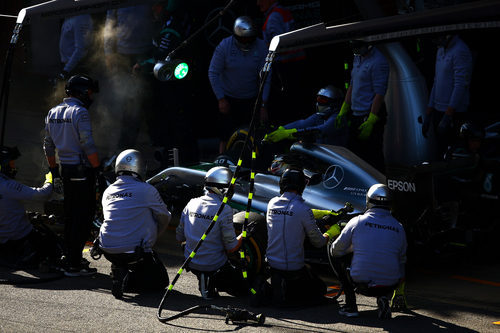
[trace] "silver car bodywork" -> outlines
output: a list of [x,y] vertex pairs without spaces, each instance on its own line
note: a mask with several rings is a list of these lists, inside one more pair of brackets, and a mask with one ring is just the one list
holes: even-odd
[[[304,162],[304,172],[311,180],[304,190],[303,197],[310,208],[336,210],[344,207],[345,203],[349,202],[353,205],[355,212],[362,212],[365,207],[365,195],[370,186],[376,183],[386,183],[385,176],[344,147],[316,144],[304,144],[299,142],[292,145],[290,151],[298,155]],[[265,213],[270,199],[280,194],[279,183],[279,176],[270,173],[258,172],[255,176],[254,194],[252,200],[252,210]],[[174,182],[185,187],[202,185],[206,171],[195,168],[179,167],[170,167],[146,181],[153,185],[165,180]],[[239,205],[246,206],[248,200],[249,178],[244,176],[237,178],[234,194],[231,201],[232,205]],[[215,164],[202,165],[204,170]]]

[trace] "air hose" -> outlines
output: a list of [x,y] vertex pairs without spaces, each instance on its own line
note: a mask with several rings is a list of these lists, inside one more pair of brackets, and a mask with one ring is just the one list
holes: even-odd
[[[243,309],[227,308],[218,307],[214,305],[198,306],[188,309],[172,316],[162,317],[162,311],[167,299],[180,276],[186,268],[216,223],[219,216],[222,212],[225,206],[231,200],[234,190],[236,180],[241,168],[243,154],[250,141],[251,133],[252,135],[256,122],[256,116],[257,112],[260,108],[263,90],[267,77],[270,72],[272,63],[275,56],[275,52],[269,52],[266,58],[265,63],[261,72],[261,79],[258,94],[255,103],[249,128],[249,134],[245,139],[236,167],[227,192],[224,197],[220,206],[206,230],[190,254],[184,262],[169,286],[168,286],[162,299],[158,307],[157,318],[159,321],[164,323],[199,309],[213,309],[221,311],[226,314],[226,324],[230,321],[238,321],[232,319],[248,318],[255,318],[258,323],[263,323],[265,316],[261,314],[255,315]],[[252,160],[255,158],[254,149],[252,149]],[[247,215],[244,221],[247,222]],[[250,193],[248,198],[251,198]]]
[[231,307],[221,307],[214,305],[198,305],[180,312],[168,318],[168,321],[173,320],[194,312],[198,310],[214,310],[224,315],[226,324],[232,323],[233,324],[237,324],[248,323],[248,321],[252,321],[259,325],[264,324],[265,320],[265,316],[262,314],[256,314],[241,308]]

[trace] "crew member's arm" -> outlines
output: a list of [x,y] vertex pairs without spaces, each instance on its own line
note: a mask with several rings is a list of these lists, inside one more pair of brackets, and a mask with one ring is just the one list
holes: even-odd
[[378,116],[380,110],[382,105],[384,102],[384,95],[376,94],[374,98],[371,106],[371,110],[370,112],[375,115]]
[[77,124],[77,128],[80,138],[80,144],[88,159],[92,167],[95,169],[100,167],[100,163],[96,148],[92,134],[92,130],[91,123],[89,115],[88,110],[82,109],[76,119]]
[[229,105],[225,98],[221,77],[225,64],[225,51],[227,46],[225,42],[227,40],[223,40],[216,48],[213,54],[208,71],[208,75],[211,86],[214,93],[218,101],[219,105],[219,111],[222,113],[229,113]]
[[238,250],[242,243],[242,234],[236,237],[234,229],[233,222],[232,213],[230,208],[226,207],[216,223],[220,223],[223,243],[225,248],[228,253],[232,253]]
[[150,194],[150,209],[152,210],[154,218],[157,224],[157,230],[158,236],[162,234],[166,229],[171,219],[171,214],[168,209],[156,188],[151,186]]
[[449,101],[449,105],[446,110],[446,115],[453,116],[454,112],[463,101],[463,96],[466,95],[469,88],[471,78],[472,70],[472,59],[471,54],[469,50],[465,48],[461,48],[457,53],[452,59],[453,73],[453,83],[449,83],[453,85],[453,90]]
[[43,148],[47,161],[49,165],[49,169],[51,173],[52,178],[60,178],[59,168],[56,162],[56,148],[54,143],[50,135],[50,133],[49,128],[47,123],[48,121],[48,117],[47,115],[46,121],[45,132],[45,136],[43,142]]
[[53,189],[52,182],[52,178],[50,174],[46,175],[46,180],[43,186],[38,188],[36,187],[30,187],[22,184],[12,179],[10,179],[5,182],[5,186],[3,190],[3,194],[7,197],[17,200],[35,200],[44,201],[48,199],[51,194]]
[[352,252],[352,236],[353,230],[359,218],[360,217],[355,217],[349,221],[347,225],[345,226],[340,234],[336,239],[332,245],[331,251],[333,256],[338,257],[342,256],[348,253]]
[[187,206],[186,206],[183,211],[179,220],[179,223],[176,229],[176,240],[181,243],[186,241],[185,233],[184,232],[184,228],[185,220],[188,220],[188,213]]
[[312,210],[307,208],[304,212],[295,212],[296,217],[301,219],[301,223],[302,223],[306,234],[310,241],[312,245],[319,248],[325,245],[328,241],[328,235],[322,234],[317,225]]
[[45,121],[46,121],[45,130],[45,134],[43,142],[43,148],[47,161],[49,165],[49,168],[53,169],[57,167],[56,160],[56,147],[51,137],[48,124],[48,115]]
[[380,109],[384,102],[384,97],[387,91],[390,68],[389,64],[384,56],[373,66],[371,70],[371,78],[372,82],[373,90],[375,94],[371,107],[371,113],[378,117]]

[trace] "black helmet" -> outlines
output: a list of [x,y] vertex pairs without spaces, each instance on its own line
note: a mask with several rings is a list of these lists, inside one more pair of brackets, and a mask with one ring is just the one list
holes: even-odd
[[372,45],[364,41],[360,40],[350,40],[350,45],[354,55],[357,56],[363,56],[365,55],[372,49]]
[[86,107],[90,106],[92,101],[89,96],[89,92],[98,93],[99,89],[98,81],[91,78],[87,75],[83,74],[78,74],[69,78],[67,82],[65,87],[65,91],[68,96],[72,96],[78,98],[83,102]]
[[460,128],[460,137],[466,140],[471,139],[478,139],[482,140],[485,136],[485,132],[484,128],[472,123],[464,123]]
[[287,191],[296,190],[301,195],[306,185],[306,179],[304,174],[302,170],[296,169],[286,169],[281,176],[279,184],[280,186],[280,195]]
[[20,155],[20,153],[17,147],[12,147],[0,146],[0,172],[6,175],[11,178],[14,178],[15,174],[16,174],[17,170],[11,166],[10,162],[16,160]]
[[233,32],[236,44],[239,49],[246,52],[250,50],[251,46],[255,40],[257,36],[257,30],[251,18],[247,16],[241,16],[235,20],[233,28]]

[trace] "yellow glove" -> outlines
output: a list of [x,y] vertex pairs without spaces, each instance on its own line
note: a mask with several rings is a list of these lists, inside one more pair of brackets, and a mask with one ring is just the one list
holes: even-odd
[[336,117],[335,122],[335,127],[337,128],[341,128],[343,123],[342,119],[350,110],[350,104],[349,104],[344,101],[338,114]]
[[324,234],[324,235],[326,234],[329,238],[330,240],[336,237],[341,234],[340,230],[340,226],[337,224],[333,224]]
[[45,176],[45,182],[43,183],[48,183],[53,184],[53,177],[51,172],[48,172]]
[[313,215],[315,219],[321,219],[325,216],[330,215],[335,215],[333,216],[339,215],[335,212],[330,210],[328,210],[312,209]]
[[263,139],[263,141],[270,141],[271,143],[271,139],[269,139],[275,135],[274,133],[283,129],[285,128],[283,126],[279,126],[278,129],[265,135]]
[[278,126],[280,127],[276,130],[266,135],[264,138],[265,141],[276,142],[278,142],[285,139],[293,139],[294,135],[293,134],[297,132],[297,129],[293,128],[294,129],[286,129],[282,126]]
[[379,119],[380,118],[376,115],[370,112],[368,117],[366,121],[361,124],[358,128],[359,132],[358,138],[361,140],[366,140],[370,137],[373,130],[373,128],[375,124]]

